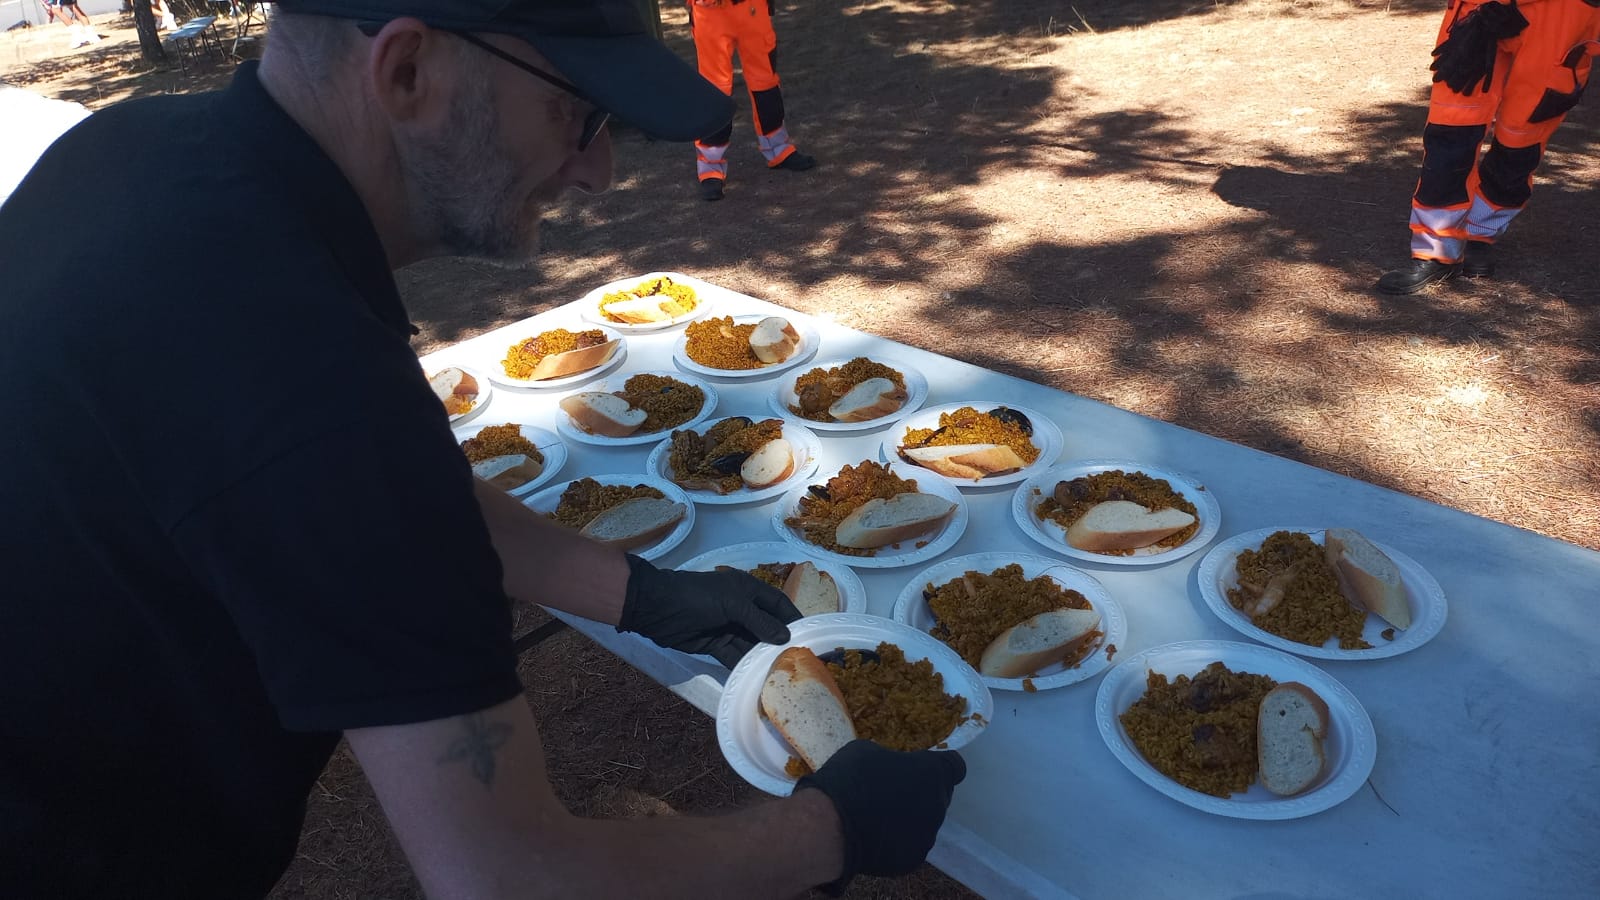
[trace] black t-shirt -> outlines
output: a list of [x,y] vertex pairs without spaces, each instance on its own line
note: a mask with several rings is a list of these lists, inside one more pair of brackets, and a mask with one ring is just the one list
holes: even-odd
[[53,145],[0,211],[0,897],[229,897],[265,895],[292,857],[308,792],[344,729],[431,720],[501,703],[519,692],[500,567],[472,493],[472,474],[408,344],[411,330],[370,218],[337,167],[271,99],[247,63],[226,92],[130,102],[96,113]]

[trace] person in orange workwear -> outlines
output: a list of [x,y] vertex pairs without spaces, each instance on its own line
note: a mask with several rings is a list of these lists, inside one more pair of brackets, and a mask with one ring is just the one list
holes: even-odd
[[[797,151],[786,129],[784,104],[776,68],[776,36],[772,24],[772,0],[687,0],[700,75],[731,97],[733,82],[733,55],[737,51],[750,98],[758,145],[770,168],[803,171],[815,166],[815,158]],[[728,165],[725,155],[731,139],[732,121],[727,126],[696,141],[697,171],[702,198],[709,201],[722,200]]]
[[[1492,246],[1531,197],[1531,179],[1550,137],[1583,94],[1594,55],[1600,54],[1600,0],[1450,0],[1434,54],[1434,81],[1424,139],[1424,158],[1410,217],[1412,260],[1404,267],[1382,275],[1376,289],[1386,294],[1409,294],[1453,276],[1488,277],[1494,273]],[[1480,146],[1492,125],[1489,149],[1479,157]]]

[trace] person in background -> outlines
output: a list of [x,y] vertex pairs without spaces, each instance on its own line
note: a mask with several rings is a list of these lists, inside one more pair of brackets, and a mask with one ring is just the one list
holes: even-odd
[[69,47],[75,48],[100,42],[101,38],[95,31],[89,17],[84,13],[76,0],[47,0],[54,9],[54,16],[70,29]]
[[[787,130],[784,101],[776,69],[777,41],[773,25],[771,0],[688,0],[690,22],[700,75],[731,98],[733,86],[733,57],[737,52],[750,99],[758,146],[769,168],[804,171],[815,167],[816,159],[797,150]],[[696,140],[697,172],[702,198],[710,202],[723,198],[728,169],[726,156],[732,133],[732,119],[725,126]]]
[[[1600,50],[1600,0],[1450,0],[1434,52],[1434,80],[1425,130],[1422,170],[1411,202],[1411,262],[1382,276],[1376,286],[1381,293],[1405,296],[1459,273],[1468,278],[1492,277],[1495,270],[1492,247],[1531,198],[1533,176],[1548,141],[1581,97],[1589,78],[1593,58]],[[1489,148],[1479,154],[1487,135]]]
[[[445,254],[523,263],[535,257],[542,211],[570,192],[601,193],[612,184],[611,114],[661,138],[686,142],[730,120],[730,102],[648,32],[633,0],[282,0],[262,60],[241,63],[226,91],[133,100],[100,110],[54,143],[0,209],[0,246],[31,249],[0,255],[0,380],[34,387],[0,395],[0,799],[0,898],[233,898],[266,896],[294,857],[309,792],[342,738],[357,759],[425,892],[432,898],[793,896],[812,886],[911,871],[928,854],[966,766],[955,752],[898,753],[864,740],[847,744],[789,795],[718,816],[596,821],[570,815],[550,785],[538,729],[518,677],[509,598],[549,606],[731,665],[757,642],[783,643],[798,612],[783,593],[746,573],[670,571],[560,527],[474,476],[408,341],[414,332],[392,270]],[[210,246],[174,278],[165,253],[172,243]],[[81,241],[98,247],[95,266],[81,266]]]

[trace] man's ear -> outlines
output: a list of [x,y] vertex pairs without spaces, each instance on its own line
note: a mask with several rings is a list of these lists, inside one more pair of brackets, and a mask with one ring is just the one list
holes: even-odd
[[373,39],[367,60],[366,73],[376,102],[392,121],[412,123],[427,122],[444,113],[448,105],[449,88],[447,83],[453,74],[453,48],[448,45],[446,36],[414,18],[401,18],[389,21]]

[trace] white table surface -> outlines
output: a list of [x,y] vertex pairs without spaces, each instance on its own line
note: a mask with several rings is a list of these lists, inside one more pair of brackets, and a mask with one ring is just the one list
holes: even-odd
[[[1120,765],[1100,739],[1092,714],[1098,679],[1035,695],[996,691],[996,716],[988,732],[962,751],[970,767],[931,859],[939,867],[988,897],[1177,898],[1600,897],[1600,557],[1597,553],[824,321],[815,321],[822,337],[821,359],[886,351],[919,367],[932,383],[927,405],[966,401],[1007,401],[1049,413],[1065,432],[1064,460],[1102,456],[1137,460],[1195,475],[1219,499],[1224,517],[1217,542],[1244,531],[1280,525],[1324,523],[1352,527],[1415,558],[1439,580],[1449,601],[1449,618],[1440,636],[1416,651],[1391,659],[1356,662],[1312,661],[1353,690],[1375,723],[1379,752],[1369,785],[1332,810],[1294,821],[1239,821],[1195,811],[1151,789]],[[1127,610],[1130,630],[1122,654],[1186,638],[1247,639],[1212,616],[1195,586],[1202,551],[1164,567],[1130,568],[1069,561],[1098,577]],[[609,628],[562,616],[706,713],[714,713],[725,670]],[[701,507],[693,534],[658,563],[672,566],[721,545],[773,539],[771,502],[752,506]],[[1010,489],[967,492],[972,524],[947,556],[1002,549],[1041,553],[1010,518]],[[475,425],[518,419],[553,431],[561,414],[554,403],[577,386],[556,392],[499,389]],[[423,360],[430,370],[451,362],[488,370],[514,340],[543,329],[520,322],[436,352]],[[651,445],[614,449],[575,445],[559,480],[602,473],[641,473]],[[719,415],[765,415],[776,376],[754,381],[718,381]],[[623,372],[672,369],[671,348],[683,327],[630,337]],[[876,456],[884,429],[849,435],[823,435],[822,471]],[[859,569],[873,613],[888,617],[899,591],[925,564],[899,569]],[[790,314],[780,307],[714,288],[721,312]],[[570,305],[528,321],[574,317]]]

